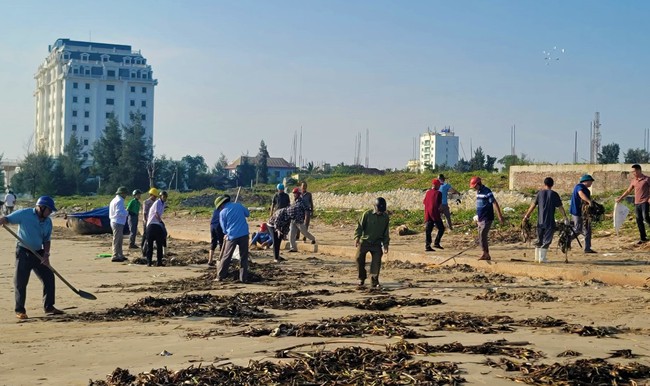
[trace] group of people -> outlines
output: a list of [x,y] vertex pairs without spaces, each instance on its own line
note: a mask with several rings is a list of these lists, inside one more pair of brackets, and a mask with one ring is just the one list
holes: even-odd
[[[226,279],[235,249],[239,250],[240,269],[239,280],[243,283],[247,282],[248,270],[248,256],[249,248],[255,246],[259,243],[261,247],[273,247],[274,262],[278,263],[287,260],[279,254],[282,241],[287,239],[290,246],[288,252],[297,252],[297,242],[299,235],[303,234],[303,241],[310,240],[312,244],[316,244],[316,239],[309,231],[309,225],[313,210],[313,200],[311,194],[307,189],[307,184],[303,182],[300,188],[296,187],[292,190],[293,202],[285,191],[285,186],[281,183],[276,186],[277,191],[272,200],[270,217],[268,221],[260,225],[259,231],[255,233],[249,245],[249,228],[247,220],[250,214],[247,208],[236,202],[232,202],[230,195],[223,195],[215,198],[215,206],[210,223],[211,244],[209,252],[208,266],[217,266],[217,281],[221,281]],[[216,256],[217,247],[219,247],[220,255]]]
[[[112,252],[112,262],[124,262],[128,260],[123,252],[123,241],[126,227],[128,226],[129,234],[129,249],[141,249],[143,257],[146,258],[148,266],[153,266],[153,246],[156,245],[157,266],[163,266],[164,248],[166,244],[167,233],[163,220],[165,206],[168,196],[167,192],[152,188],[148,191],[149,197],[142,205],[140,201],[142,193],[139,189],[132,190],[132,199],[125,206],[125,200],[128,194],[127,187],[121,186],[115,191],[115,196],[109,205],[109,217],[113,235]],[[143,210],[143,233],[140,247],[135,243],[138,232],[138,226],[141,206]]]

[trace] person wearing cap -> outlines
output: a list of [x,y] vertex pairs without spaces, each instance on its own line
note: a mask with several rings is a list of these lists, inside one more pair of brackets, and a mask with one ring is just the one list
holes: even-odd
[[431,189],[428,189],[423,200],[425,217],[425,251],[430,252],[435,250],[431,247],[432,237],[432,231],[434,226],[438,229],[434,244],[435,248],[444,249],[440,244],[441,239],[444,234],[445,230],[441,215],[442,195],[439,189],[441,186],[441,181],[438,179],[433,179]]
[[128,223],[130,232],[129,243],[129,249],[138,249],[138,246],[136,244],[136,240],[138,225],[138,219],[141,205],[140,200],[142,192],[138,189],[136,189],[132,192],[133,198],[129,202],[126,207],[128,214]]
[[306,209],[301,197],[301,190],[296,187],[292,191],[294,198],[294,203],[289,208],[288,213],[292,220],[291,222],[289,238],[290,248],[289,252],[297,252],[297,244],[296,242],[299,232],[305,235],[306,238],[310,240],[312,244],[316,244],[316,239],[306,228],[304,222]]
[[[27,285],[32,270],[43,283],[43,303],[45,313],[52,315],[63,314],[64,312],[54,307],[55,301],[55,281],[53,272],[49,268],[49,260],[51,248],[52,222],[50,217],[51,213],[57,210],[53,199],[48,196],[43,196],[38,199],[34,208],[22,209],[0,218],[0,226],[7,224],[19,224],[17,233],[21,241],[17,242],[15,253],[16,259],[16,266],[14,280],[15,304],[15,312],[18,319],[28,319],[25,307],[27,293]],[[39,256],[35,255],[28,249],[31,249],[37,252]]]
[[580,179],[578,184],[574,188],[571,198],[570,205],[570,211],[574,225],[575,237],[579,234],[583,234],[585,239],[584,253],[597,253],[591,249],[591,226],[590,222],[585,222],[582,213],[582,205],[592,205],[591,194],[589,189],[592,185],[594,180],[592,176],[588,174],[584,174]]
[[[306,230],[309,231],[310,221],[313,214],[313,201],[312,194],[307,189],[308,187],[306,182],[301,182],[301,198],[303,202],[305,209],[305,216],[304,225]],[[307,238],[306,234],[303,233],[303,242],[306,242]]]
[[142,257],[146,259],[147,251],[147,237],[146,233],[147,227],[147,223],[149,212],[155,201],[157,200],[160,193],[158,189],[153,187],[148,190],[149,198],[143,202],[143,233],[141,243]]
[[546,263],[548,250],[553,238],[553,234],[555,230],[555,211],[558,207],[564,218],[565,225],[569,226],[569,221],[560,197],[558,193],[552,190],[555,181],[550,177],[544,178],[544,189],[539,190],[523,218],[524,223],[528,219],[537,205],[538,209],[537,232],[538,239],[535,245],[535,262]]
[[167,234],[162,217],[164,213],[165,203],[168,197],[168,193],[164,190],[159,193],[159,199],[154,202],[148,213],[146,234],[147,240],[146,257],[148,266],[152,266],[153,250],[153,244],[156,243],[157,261],[157,266],[163,266],[164,264],[163,260],[164,254],[163,248],[166,246],[166,238]]
[[14,211],[15,201],[16,203],[16,196],[12,190],[8,190],[7,194],[5,195],[4,200],[5,214],[9,215],[10,214]]
[[274,262],[279,263],[287,260],[279,255],[281,242],[288,234],[290,230],[291,218],[289,214],[289,207],[275,211],[266,224],[269,232],[273,238],[273,246]]
[[388,254],[390,241],[389,230],[389,216],[386,212],[387,208],[386,200],[382,197],[378,197],[375,201],[374,208],[364,212],[358,222],[354,235],[356,251],[355,259],[357,263],[359,284],[360,287],[364,286],[367,275],[365,266],[367,253],[371,253],[371,262],[370,266],[371,282],[372,288],[377,288],[380,286],[379,281],[379,277],[381,266],[381,259],[384,253]]
[[645,223],[650,224],[650,179],[642,173],[642,167],[638,164],[632,165],[633,178],[628,188],[621,196],[616,199],[617,203],[622,201],[628,194],[634,191],[634,201],[636,221],[640,236],[640,240],[636,244],[645,244],[648,240],[645,227]]
[[[446,182],[445,176],[443,174],[439,174],[438,179],[441,184],[439,190],[441,194],[442,199],[442,203],[440,208],[441,214],[445,217],[449,230],[452,231],[453,227],[451,220],[451,215],[448,203],[448,194],[459,194],[459,192],[453,188],[450,184]],[[456,199],[457,203],[461,203],[459,199]]]
[[476,200],[476,209],[478,221],[479,244],[483,252],[479,260],[483,260],[488,261],[492,259],[489,253],[488,237],[489,231],[494,220],[495,210],[501,223],[505,222],[499,205],[491,190],[483,184],[481,178],[477,176],[473,176],[470,181],[470,188],[476,189],[477,193]]
[[248,267],[248,261],[249,229],[247,219],[250,215],[249,210],[241,204],[236,202],[231,202],[229,197],[221,196],[215,200],[215,208],[221,210],[219,217],[221,226],[225,236],[225,244],[223,248],[223,254],[218,263],[218,274],[217,281],[222,281],[227,278],[229,268],[235,248],[239,247],[240,261],[239,281],[243,283],[247,283]]
[[254,234],[250,243],[250,247],[258,247],[259,242],[259,248],[264,248],[268,249],[273,243],[273,236],[269,233],[268,228],[266,222],[259,225],[260,230]]
[[128,260],[123,253],[123,247],[124,229],[128,216],[124,201],[128,193],[126,187],[120,186],[115,193],[116,195],[109,205],[109,216],[111,227],[113,233],[112,254],[112,262],[123,262]]
[[270,211],[271,216],[276,210],[284,208],[290,206],[290,198],[288,194],[284,191],[285,187],[282,183],[276,185],[277,193],[273,196],[272,203]]
[[[220,209],[215,207],[213,211],[212,217],[210,223],[211,244],[209,252],[208,266],[215,266],[214,253],[218,245],[220,251],[223,247],[224,239],[224,234],[219,221]],[[218,196],[215,200],[215,205],[219,199]],[[230,195],[224,195],[226,197],[230,200]]]

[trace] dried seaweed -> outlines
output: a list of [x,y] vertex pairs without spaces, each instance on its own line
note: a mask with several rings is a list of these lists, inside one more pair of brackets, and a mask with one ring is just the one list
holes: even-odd
[[274,385],[363,385],[367,384],[388,386],[409,384],[432,385],[457,385],[466,381],[459,374],[458,366],[451,362],[413,361],[408,353],[396,351],[381,351],[358,347],[347,347],[329,351],[320,351],[312,353],[302,353],[290,351],[281,351],[282,357],[296,359],[290,362],[273,363],[269,361],[253,361],[246,367],[232,365],[227,367],[217,367],[212,365],[204,367],[191,366],[177,371],[166,369],[156,369],[133,376],[126,370],[118,368],[104,380],[90,381],[89,386],[179,385],[187,384],[210,385],[222,384],[247,386]]
[[563,327],[562,331],[580,335],[581,336],[595,336],[600,338],[605,337],[610,337],[624,331],[620,327],[604,326],[595,327],[593,326],[586,326],[578,324],[573,324],[571,325],[567,325]]
[[485,334],[489,334],[515,331],[509,324],[515,321],[509,316],[480,316],[469,313],[459,312],[448,312],[442,313],[425,315],[428,323],[427,330],[436,331],[444,330],[447,331],[461,331]]
[[530,302],[550,302],[557,301],[559,298],[549,295],[546,291],[534,290],[517,293],[513,293],[501,292],[493,289],[489,289],[483,294],[481,294],[474,297],[475,300],[507,301],[516,300],[522,300]]
[[489,359],[484,363],[492,367],[498,367],[508,371],[520,371],[524,375],[507,377],[516,382],[521,382],[533,385],[559,385],[563,386],[594,385],[634,385],[636,380],[646,379],[650,378],[650,367],[637,363],[622,364],[618,363],[611,363],[602,358],[588,359],[579,359],[574,362],[562,364],[558,363],[536,365],[524,362],[516,362],[502,357],[498,363]]
[[358,309],[369,310],[387,310],[394,307],[416,306],[423,307],[442,304],[441,300],[433,298],[415,298],[405,297],[383,296],[378,296],[374,297],[370,297],[360,301],[340,301],[330,302],[325,305],[328,307],[354,307]]
[[415,355],[427,355],[437,353],[459,353],[489,355],[503,355],[526,360],[542,358],[546,356],[542,352],[523,347],[530,344],[529,342],[512,342],[503,339],[491,342],[487,342],[479,345],[470,345],[466,346],[458,342],[454,342],[450,344],[436,345],[431,345],[427,343],[414,343],[403,341],[393,345],[388,346],[388,350],[395,349],[405,351]]

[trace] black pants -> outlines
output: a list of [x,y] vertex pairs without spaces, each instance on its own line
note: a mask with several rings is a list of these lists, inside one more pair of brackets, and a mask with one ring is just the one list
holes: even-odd
[[223,280],[228,276],[228,270],[236,247],[239,247],[240,261],[240,271],[239,280],[244,283],[247,283],[248,267],[248,253],[249,237],[247,233],[246,235],[230,240],[226,239],[224,246],[224,252],[222,257],[218,263],[218,277]]
[[425,246],[430,248],[432,240],[432,231],[434,226],[438,229],[435,240],[435,245],[439,245],[442,237],[444,235],[445,229],[442,219],[439,219],[434,221],[431,220],[426,222],[425,235]]
[[[55,302],[55,281],[53,272],[46,266],[42,264],[40,259],[28,250],[22,247],[16,247],[16,265],[14,281],[15,293],[15,313],[26,313],[25,304],[27,292],[27,287],[32,269],[38,278],[43,282],[43,301],[45,310],[52,308]],[[44,250],[39,250],[38,253],[42,255]]]
[[130,247],[137,246],[136,244],[136,240],[138,224],[138,214],[133,214],[129,213],[129,215],[127,219],[130,232],[129,241],[130,241],[129,246]]
[[219,249],[223,248],[223,244],[224,234],[220,226],[215,226],[217,227],[212,227],[210,228],[211,238],[211,250],[214,251],[218,245],[221,248]]
[[367,274],[365,266],[367,253],[370,252],[371,256],[370,273],[373,281],[378,281],[378,279],[381,267],[381,259],[383,255],[382,245],[367,245],[361,244],[357,247],[356,260],[358,268],[358,279],[363,280],[367,279]]
[[640,204],[635,204],[635,211],[636,221],[640,236],[640,240],[647,240],[647,236],[644,222],[650,224],[650,203],[645,202]]
[[159,224],[148,224],[146,233],[147,241],[146,256],[148,264],[152,264],[153,250],[153,244],[155,240],[157,252],[157,262],[162,264],[163,256],[163,248],[165,240],[165,232],[163,226]]
[[537,234],[538,238],[537,242],[535,246],[540,248],[547,249],[549,248],[552,242],[553,236],[555,230],[554,226],[545,226],[541,224],[537,224]]

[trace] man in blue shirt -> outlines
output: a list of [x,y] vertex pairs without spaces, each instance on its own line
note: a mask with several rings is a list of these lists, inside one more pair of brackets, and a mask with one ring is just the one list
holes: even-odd
[[220,210],[219,218],[221,227],[225,236],[225,243],[222,256],[219,261],[218,266],[218,276],[217,281],[222,281],[226,279],[235,248],[238,247],[240,256],[240,282],[247,283],[248,264],[249,227],[246,218],[250,216],[249,210],[237,202],[230,202],[230,197],[226,196],[220,196],[215,201],[215,208]]
[[[452,232],[453,228],[451,220],[451,215],[448,203],[448,197],[449,193],[458,194],[459,192],[454,189],[450,184],[446,182],[445,176],[443,174],[439,174],[438,179],[441,183],[439,190],[441,194],[442,199],[442,203],[440,209],[446,220],[448,228]],[[461,202],[457,198],[457,203]]]
[[479,242],[483,252],[479,260],[484,260],[488,261],[492,259],[489,253],[488,242],[488,234],[494,219],[494,212],[496,211],[500,222],[503,223],[504,221],[499,205],[490,189],[483,185],[480,177],[475,176],[471,178],[469,187],[477,190],[476,208],[478,220]]
[[[27,285],[32,269],[43,284],[43,297],[45,313],[50,315],[63,314],[64,312],[55,308],[55,285],[54,274],[49,268],[49,260],[51,244],[52,222],[49,217],[52,212],[57,210],[53,199],[47,195],[38,199],[35,208],[29,208],[16,211],[5,217],[0,217],[0,226],[7,224],[18,224],[19,228],[17,233],[21,240],[17,243],[16,252],[16,268],[14,281],[15,289],[15,310],[17,318],[22,320],[28,318],[25,307]],[[37,252],[40,257],[30,252],[29,248]]]
[[588,174],[584,174],[580,179],[579,183],[575,186],[571,197],[570,210],[575,227],[575,238],[578,234],[583,233],[585,239],[584,252],[590,254],[597,253],[591,249],[591,223],[585,220],[582,214],[582,209],[583,205],[592,205],[590,188],[594,180],[592,176]]

